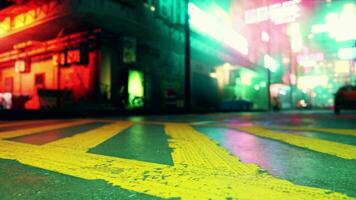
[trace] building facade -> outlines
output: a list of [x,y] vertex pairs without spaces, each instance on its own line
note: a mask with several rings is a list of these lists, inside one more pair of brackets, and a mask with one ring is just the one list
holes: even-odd
[[[123,0],[54,0],[34,1],[21,1],[8,5],[0,11],[0,91],[4,109],[129,109],[140,108],[170,110],[184,109],[185,81],[185,35],[184,28],[186,8],[184,0],[139,0],[135,1]],[[204,8],[204,4],[199,1],[191,1],[189,8],[191,20],[190,43],[191,50],[190,61],[192,107],[198,109],[228,109],[253,108],[253,99],[258,99],[255,84],[261,84],[262,78],[244,52],[250,49],[242,38],[233,47],[229,41],[216,39],[205,30],[199,28],[199,20],[191,21],[205,15],[199,8]],[[234,7],[229,0],[223,4],[212,1],[209,5],[219,5],[221,16],[233,16]],[[255,103],[254,108],[266,107],[261,103]]]

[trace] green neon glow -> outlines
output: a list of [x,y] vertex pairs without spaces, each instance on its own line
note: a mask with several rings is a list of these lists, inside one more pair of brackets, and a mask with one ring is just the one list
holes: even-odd
[[261,88],[262,87],[266,87],[267,85],[267,83],[263,81],[261,82],[260,83]]
[[260,86],[259,85],[255,85],[254,88],[255,90],[259,90],[260,88]]
[[349,3],[344,5],[343,10],[340,15],[339,17],[338,26],[340,27],[334,27],[335,30],[338,30],[334,33],[334,37],[336,41],[341,41],[352,40],[356,39],[356,28],[355,24],[356,18],[356,7],[354,3]]
[[325,14],[324,20],[324,24],[316,24],[312,26],[312,33],[316,34],[317,33],[328,33],[329,37],[335,39],[335,41],[340,42],[352,40],[356,39],[356,27],[354,24],[356,20],[356,4],[354,3],[348,3],[343,5],[341,12],[340,9],[336,10],[334,9]]
[[142,99],[144,96],[144,84],[143,86],[144,80],[144,76],[142,72],[135,70],[129,70],[128,79],[128,86],[129,102],[129,106],[130,108],[141,107],[143,106],[143,99]]
[[250,76],[247,74],[245,75],[241,75],[241,83],[244,85],[251,85],[252,80],[251,82],[251,80],[252,76]]
[[212,38],[229,46],[235,50],[245,55],[249,54],[248,53],[248,41],[241,35],[234,30],[228,25],[215,17],[203,11],[195,5],[193,3],[189,3],[190,24],[193,29],[197,31],[205,34]]
[[150,10],[153,12],[157,9],[153,6],[150,6]]
[[313,34],[324,33],[328,31],[328,28],[326,24],[314,24],[316,25],[312,25],[312,32]]
[[241,82],[242,84],[248,86],[250,86],[252,83],[252,79],[256,76],[255,73],[245,70],[241,70],[241,76],[240,74]]

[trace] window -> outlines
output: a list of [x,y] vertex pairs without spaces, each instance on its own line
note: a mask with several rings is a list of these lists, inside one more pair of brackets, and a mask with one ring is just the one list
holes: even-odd
[[40,74],[36,74],[35,77],[35,87],[38,88],[45,88],[45,74],[43,73],[38,73]]

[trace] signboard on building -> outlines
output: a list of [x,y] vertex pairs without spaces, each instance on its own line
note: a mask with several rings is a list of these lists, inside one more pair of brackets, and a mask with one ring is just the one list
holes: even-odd
[[324,54],[321,52],[317,52],[313,53],[308,53],[298,54],[297,57],[297,61],[299,65],[309,67],[315,66],[318,63],[316,62],[323,61],[324,59]]
[[67,50],[63,52],[58,53],[53,55],[53,62],[55,65],[62,66],[69,66],[73,64],[84,65],[88,64],[88,52],[86,48],[84,46],[82,49],[82,47],[79,49],[75,49]]
[[278,3],[267,6],[260,7],[255,9],[247,10],[245,13],[245,22],[248,24],[252,24],[261,22],[269,20],[275,24],[280,24],[293,22],[297,18],[300,16],[300,11],[299,4],[302,0],[289,0],[291,1],[286,1],[282,3]]
[[63,13],[66,8],[65,8],[64,4],[59,3],[59,1],[50,1],[50,2],[42,4],[38,6],[36,6],[30,9],[25,9],[22,13],[20,8],[17,10],[18,14],[11,16],[8,14],[1,13],[4,15],[0,17],[0,37],[9,33],[18,31],[35,24],[45,21],[51,17],[55,16],[55,15]]
[[136,49],[137,43],[135,39],[127,37],[123,37],[123,63],[127,64],[131,64],[136,63]]

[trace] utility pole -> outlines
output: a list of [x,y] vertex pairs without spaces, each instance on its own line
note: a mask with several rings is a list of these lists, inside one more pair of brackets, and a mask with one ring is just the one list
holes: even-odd
[[291,110],[294,109],[294,101],[293,103],[294,95],[294,90],[292,81],[294,81],[295,80],[291,80],[295,78],[295,73],[293,65],[293,54],[291,46],[291,43],[289,39],[289,64],[288,62],[289,66],[289,78],[290,94],[290,108]]
[[[271,94],[270,90],[271,82],[271,71],[268,66],[267,68],[266,66],[265,59],[264,62],[264,67],[266,68],[267,76],[267,101],[268,105],[267,107],[268,111],[271,111]],[[270,43],[271,43],[273,36],[272,38],[271,29],[271,20],[267,20],[266,23],[268,23],[261,26],[265,29],[267,28],[267,32],[269,36],[269,41],[267,43],[267,55],[270,56],[271,48],[270,50],[271,46]],[[263,4],[267,6],[268,0],[263,0]]]
[[267,88],[268,104],[268,111],[272,110],[271,109],[271,94],[270,90],[271,82],[271,71],[268,67],[267,70]]
[[57,66],[57,109],[60,109],[61,107],[61,68],[58,64]]
[[191,78],[190,55],[190,33],[189,14],[188,8],[189,4],[189,0],[184,0],[185,2],[185,10],[184,8],[185,14],[184,32],[185,34],[185,94],[184,103],[185,107],[185,111],[190,112],[191,110]]
[[[61,106],[61,65],[60,67],[61,59],[61,51],[59,51],[57,61],[57,109],[59,110]],[[64,48],[63,47],[63,44],[60,38],[62,37],[64,32],[64,28],[61,28],[61,29],[57,35],[56,37],[57,41],[57,44],[59,48],[60,49]],[[67,52],[68,51],[64,50],[64,64],[68,63],[67,62]],[[62,48],[60,48],[61,46]]]
[[[270,92],[271,84],[271,70],[268,66],[266,69],[267,69],[267,88],[268,104],[268,111],[272,110],[271,109],[271,90]],[[270,56],[271,50],[271,44],[270,44],[272,40],[273,36],[272,38],[271,29],[271,21],[266,22],[268,23],[268,30],[269,38],[270,38],[267,44],[268,45],[267,48],[267,52],[268,56]]]

